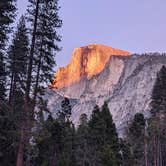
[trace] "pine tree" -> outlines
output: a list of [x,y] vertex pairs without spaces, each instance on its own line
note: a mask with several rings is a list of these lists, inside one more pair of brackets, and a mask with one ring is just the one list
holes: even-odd
[[34,25],[34,29],[31,29],[32,33],[32,44],[31,48],[30,57],[32,57],[31,64],[29,61],[29,71],[32,75],[32,70],[33,72],[33,77],[30,79],[28,81],[27,87],[30,87],[32,83],[32,78],[35,83],[34,84],[33,95],[33,99],[34,107],[36,102],[37,96],[42,89],[43,85],[48,85],[53,77],[53,68],[55,64],[55,56],[56,52],[60,50],[57,44],[61,39],[59,35],[57,33],[57,28],[60,28],[63,22],[59,19],[58,12],[59,11],[58,0],[45,0],[37,2],[33,0],[29,0],[30,4],[30,6],[28,10],[29,16],[28,20],[29,20],[32,25]]
[[151,104],[152,108],[151,110],[152,116],[156,116],[157,112],[158,114],[162,113],[166,113],[166,68],[164,65],[159,72],[158,71],[157,78],[155,84],[153,88],[152,96],[152,100]]
[[101,159],[102,165],[108,166],[106,165],[112,165],[114,166],[119,165],[120,159],[119,148],[119,144],[118,135],[116,131],[116,127],[114,123],[108,107],[107,102],[104,102],[104,103],[101,109],[101,117],[103,120],[105,124],[104,126],[105,128],[103,129],[105,133],[104,132],[103,138],[104,136],[104,141],[103,150],[101,154],[102,155]]
[[90,155],[91,161],[89,162],[96,166],[99,165],[111,165],[116,166],[119,164],[118,153],[119,148],[118,141],[118,137],[116,131],[115,125],[113,122],[112,117],[110,113],[106,101],[103,106],[101,112],[98,106],[95,106],[91,118],[89,122],[89,135],[90,133],[89,140],[89,145],[91,150]]
[[58,114],[60,120],[61,120],[63,124],[65,121],[68,121],[71,115],[71,108],[72,110],[69,99],[65,97],[62,101],[61,104],[61,109]]
[[149,134],[149,148],[149,153],[154,155],[150,155],[149,157],[151,162],[152,163],[157,166],[159,165],[161,166],[166,164],[166,162],[164,159],[166,156],[166,150],[165,152],[166,145],[165,147],[166,141],[166,133],[165,129],[166,125],[165,126],[166,118],[166,68],[164,65],[159,72],[158,72],[155,84],[154,85],[152,94],[151,111],[151,116],[149,120],[149,124],[148,128]]
[[37,130],[36,139],[36,151],[38,152],[34,163],[35,163],[36,166],[46,165],[53,166],[58,164],[59,157],[60,151],[60,147],[62,139],[62,129],[59,122],[51,117],[50,115],[47,120],[44,123],[42,127],[38,132]]
[[0,22],[0,52],[6,45],[5,43],[8,37],[7,35],[10,31],[11,33],[11,27],[9,25],[14,22],[16,8],[15,3],[16,0],[1,0],[0,3],[0,19],[1,17]]
[[80,124],[77,130],[76,135],[76,153],[75,151],[76,157],[76,162],[78,166],[90,166],[91,162],[90,164],[89,154],[90,150],[88,143],[89,132],[87,131],[89,131],[88,126],[88,121],[87,116],[86,114],[82,114],[80,117]]
[[11,31],[11,26],[10,28],[11,23],[13,23],[15,16],[16,7],[14,3],[16,1],[14,0],[1,0],[0,3],[0,100],[4,100],[5,99],[6,87],[5,89],[6,77],[6,72],[5,59],[5,55],[4,51],[6,46],[6,42],[8,38],[8,35]]
[[131,154],[134,160],[133,162],[134,162],[133,164],[137,166],[137,165],[139,166],[144,164],[145,163],[144,160],[144,146],[145,130],[145,119],[143,114],[139,113],[138,113],[136,114],[135,114],[134,118],[129,126],[127,135],[127,139],[131,147],[130,150],[131,148]]
[[120,165],[123,166],[133,166],[134,164],[133,159],[131,153],[130,147],[131,147],[129,143],[125,140],[121,139],[119,139],[119,143],[120,149],[121,158]]
[[25,22],[25,18],[26,17],[22,16],[18,24],[17,29],[13,37],[12,43],[10,47],[9,46],[8,57],[8,71],[10,79],[10,87],[9,98],[9,102],[12,108],[17,105],[20,101],[18,101],[16,100],[20,97],[17,95],[21,95],[22,99],[25,92],[25,85],[27,70],[27,63],[29,50],[28,45],[29,47],[29,42],[28,38],[26,25]]
[[62,137],[60,145],[61,149],[59,156],[58,166],[75,166],[76,163],[75,158],[75,129],[73,124],[69,121],[66,121],[68,122],[64,122],[66,123],[60,127],[62,127]]
[[[30,153],[30,148],[29,140],[31,136],[31,130],[33,126],[34,120],[34,113],[35,107],[38,101],[39,96],[41,100],[41,92],[44,88],[42,87],[49,81],[50,77],[49,73],[52,73],[53,67],[55,63],[55,58],[54,56],[56,51],[59,50],[55,42],[60,41],[59,37],[57,34],[57,28],[61,27],[61,21],[58,16],[58,11],[59,9],[57,0],[50,0],[52,1],[45,0],[39,1],[41,0],[29,0],[30,6],[29,4],[28,11],[29,15],[28,20],[31,24],[31,37],[30,50],[27,67],[27,72],[25,92],[24,116],[21,129],[20,145],[19,147],[17,161],[17,166],[23,166],[23,148],[25,144],[27,144],[28,154]],[[30,165],[29,156],[26,162],[28,166]],[[27,134],[25,141],[25,127]]]
[[17,120],[14,113],[10,111],[10,107],[4,102],[5,103],[0,103],[0,165],[5,166],[12,166],[16,163],[16,159],[18,144],[18,135],[17,126],[18,128],[16,119]]
[[105,125],[101,115],[100,108],[96,105],[93,110],[91,117],[88,124],[89,130],[89,138],[88,143],[90,150],[89,154],[90,160],[90,164],[91,162],[92,166],[100,166],[101,164],[101,160],[100,153],[105,140],[103,136],[104,136],[105,133],[104,128],[105,130]]

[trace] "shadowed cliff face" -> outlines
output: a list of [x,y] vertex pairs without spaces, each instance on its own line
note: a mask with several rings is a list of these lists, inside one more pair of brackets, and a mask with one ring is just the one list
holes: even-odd
[[74,83],[79,82],[82,78],[86,78],[89,79],[93,76],[99,74],[105,67],[109,60],[111,56],[115,55],[124,56],[129,56],[131,55],[129,52],[103,45],[99,44],[92,44],[84,47],[78,48],[77,47],[74,51],[70,62],[66,67],[62,67],[58,69],[54,77],[54,81],[52,87],[53,88],[60,88],[68,86]]

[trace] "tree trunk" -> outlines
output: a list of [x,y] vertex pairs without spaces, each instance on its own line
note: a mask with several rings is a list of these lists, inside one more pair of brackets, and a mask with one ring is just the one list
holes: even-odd
[[145,166],[148,166],[148,162],[147,151],[147,140],[145,136],[144,141],[144,154],[145,162]]
[[[24,102],[25,108],[24,106],[25,111],[22,111],[28,113],[25,115],[27,116],[29,111],[32,111],[28,108],[29,106],[30,100],[29,96],[31,87],[32,77],[32,72],[33,64],[34,58],[33,60],[34,54],[35,44],[36,36],[37,24],[39,9],[39,0],[37,0],[36,4],[35,15],[34,24],[33,28],[32,39],[30,53],[28,67],[27,79],[26,83],[25,100],[25,104]],[[25,122],[23,119],[21,130],[21,136],[20,140],[18,153],[17,156],[17,166],[23,166],[23,148],[26,143],[25,142],[25,130],[23,129],[28,128],[29,130],[29,128],[26,123],[26,122],[29,117],[27,117],[25,118]],[[30,161],[29,164],[27,165],[30,165]],[[29,143],[28,141],[27,144]],[[23,116],[25,116],[24,114]]]
[[12,70],[12,74],[10,84],[9,97],[9,102],[11,105],[13,94],[13,85],[14,75]]
[[28,67],[28,74],[27,78],[26,91],[26,99],[29,100],[29,96],[32,78],[32,72],[33,64],[34,58],[33,60],[34,55],[35,43],[36,38],[37,24],[38,19],[39,7],[39,0],[37,0],[36,4],[35,15],[34,24],[33,28],[32,39],[30,53]]
[[[39,81],[40,73],[42,58],[42,53],[40,53],[40,56],[38,65],[36,79],[34,91],[33,98],[33,107],[32,109],[33,111],[36,105],[36,101],[38,90]],[[42,45],[41,48],[42,50]]]
[[53,151],[51,152],[53,152],[50,157],[49,166],[56,166],[57,156],[57,147],[56,142],[53,148]]
[[22,120],[22,124],[20,132],[20,138],[18,151],[17,156],[17,161],[16,166],[23,166],[23,157],[24,149],[25,135],[24,137],[25,133],[25,116],[23,111],[22,118],[23,116]]
[[24,142],[24,138],[23,129],[23,125],[21,129],[21,134],[20,138],[19,147],[17,155],[17,161],[16,166],[23,166],[23,156]]
[[157,166],[157,159],[156,154],[157,156],[156,151],[156,137],[154,135],[153,141],[154,153],[153,151],[154,159],[154,166]]

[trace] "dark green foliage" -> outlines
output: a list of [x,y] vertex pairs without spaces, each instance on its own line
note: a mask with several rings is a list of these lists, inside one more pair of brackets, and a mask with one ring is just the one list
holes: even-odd
[[0,51],[0,102],[1,100],[4,101],[5,100],[6,94],[5,95],[6,91],[6,86],[5,88],[6,84],[6,75],[5,64],[3,55]]
[[53,119],[50,115],[47,120],[43,125],[41,129],[36,136],[36,147],[35,147],[37,155],[36,154],[35,165],[38,166],[46,166],[52,164],[50,165],[63,166],[74,166],[75,162],[74,150],[73,143],[74,145],[75,130],[73,126],[69,121],[64,124],[59,123],[59,121],[54,119]]
[[101,112],[98,106],[95,106],[91,118],[89,122],[89,145],[91,150],[90,154],[91,156],[91,160],[90,162],[97,166],[97,165],[101,166],[100,165],[104,166],[111,165],[115,166],[119,165],[120,159],[119,149],[118,136],[116,132],[116,128],[114,123],[113,122],[112,117],[110,113],[106,102],[105,102],[101,109]]
[[[35,164],[37,166],[45,166],[49,165],[49,163],[54,161],[54,156],[58,155],[60,148],[59,146],[61,142],[62,134],[62,129],[58,121],[54,120],[50,115],[45,123],[44,121],[44,123],[41,130],[40,129],[36,137],[36,147],[38,152]],[[57,161],[57,158],[55,158],[55,161]]]
[[13,23],[15,16],[16,7],[14,2],[17,0],[1,0],[0,3],[0,52],[2,48],[3,49],[4,49],[6,40],[7,40],[7,35],[11,30],[10,26],[8,26],[12,23]]
[[69,99],[65,97],[62,101],[61,104],[61,109],[58,113],[59,120],[63,123],[67,120],[69,120],[69,119],[71,115],[71,107]]
[[[33,55],[33,62],[32,66],[33,70],[34,90],[34,98],[35,100],[37,94],[41,91],[43,86],[50,84],[52,80],[54,72],[55,60],[55,58],[56,52],[60,51],[60,49],[57,44],[57,43],[61,41],[61,37],[58,34],[56,30],[62,26],[62,22],[59,17],[58,14],[59,8],[58,4],[58,0],[42,0],[44,1],[39,1],[38,10],[37,20],[36,31],[32,36],[36,35],[35,36],[35,43]],[[28,20],[31,24],[33,28],[34,25],[36,12],[36,1],[34,0],[29,0],[30,4],[28,10]],[[33,33],[33,29],[29,29],[32,31]]]
[[133,159],[131,153],[130,147],[131,148],[130,144],[126,141],[122,139],[119,139],[119,143],[121,158],[121,162],[120,160],[121,166],[133,166],[133,162],[134,164]]
[[154,117],[157,113],[166,113],[166,68],[164,65],[159,72],[158,72],[156,81],[153,89],[152,96],[152,104],[151,102],[152,107],[151,112]]
[[119,147],[118,134],[117,134],[115,125],[113,121],[112,116],[110,113],[107,103],[105,102],[101,109],[101,116],[105,124],[103,129],[105,133],[104,133],[103,137],[104,139],[104,143],[101,160],[103,166],[112,165],[114,166],[119,165],[120,160]]
[[75,147],[74,148],[75,140],[75,129],[71,122],[68,121],[67,123],[66,121],[63,127],[62,137],[60,145],[61,145],[61,150],[59,155],[60,155],[58,162],[58,166],[74,166],[75,164],[75,153],[74,155]]
[[144,115],[140,113],[136,113],[138,114],[135,114],[134,118],[129,128],[129,132],[131,135],[131,136],[135,138],[139,138],[140,136],[144,135],[145,122]]
[[10,107],[4,102],[5,103],[0,103],[0,165],[5,166],[11,166],[15,165],[16,161],[16,157],[18,144],[18,138],[17,127],[18,127],[16,123],[15,115],[11,112]]
[[148,162],[158,166],[159,165],[166,165],[166,159],[165,161],[166,154],[166,150],[165,152],[166,146],[166,121],[166,68],[164,65],[159,72],[158,72],[156,81],[153,88],[152,98],[151,107],[151,116],[148,121],[148,129],[147,127],[148,135]]
[[1,0],[0,3],[0,100],[4,100],[6,96],[5,97],[6,89],[6,74],[7,76],[6,69],[6,65],[5,53],[4,51],[6,46],[6,42],[8,38],[8,35],[11,30],[10,28],[10,24],[13,23],[13,22],[15,15],[16,8],[14,2],[16,1],[14,0]]
[[144,163],[144,146],[145,130],[145,119],[143,114],[139,113],[138,113],[136,114],[135,114],[134,118],[129,126],[128,133],[128,141],[131,147],[131,153],[133,160],[134,158],[133,164],[138,165],[138,166]]
[[89,134],[88,121],[87,116],[86,114],[82,114],[80,117],[80,124],[77,130],[76,137],[76,149],[75,147],[76,151],[75,154],[76,158],[76,162],[77,166],[90,166],[91,162],[90,164],[90,155],[89,157],[90,152],[90,148],[88,144],[89,138]]
[[29,42],[28,40],[27,29],[25,24],[25,20],[24,16],[22,16],[18,24],[17,29],[13,37],[12,43],[10,47],[9,46],[8,57],[8,72],[10,79],[10,91],[9,100],[11,104],[18,103],[14,101],[17,100],[17,95],[18,93],[22,93],[22,96],[25,91],[25,85],[27,70],[27,65],[29,46]]

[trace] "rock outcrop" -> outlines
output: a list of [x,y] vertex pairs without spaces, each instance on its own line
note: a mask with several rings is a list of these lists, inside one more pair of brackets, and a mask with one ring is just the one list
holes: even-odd
[[88,79],[97,74],[101,72],[105,67],[110,57],[110,56],[114,55],[129,56],[130,54],[129,52],[103,45],[99,44],[92,44],[84,47],[78,48],[77,47],[74,51],[70,62],[66,67],[62,67],[58,69],[55,75],[54,79],[53,88],[59,88],[68,86],[76,82],[78,82],[84,77],[88,78]]
[[[166,55],[164,54],[152,53],[154,54],[134,55],[130,56],[129,57],[130,53],[121,51],[118,53],[124,53],[125,56],[120,55],[110,56],[107,50],[106,52],[106,56],[103,49],[102,54],[97,52],[95,48],[95,53],[99,55],[93,55],[101,59],[97,61],[97,64],[95,60],[95,66],[92,59],[91,71],[84,68],[84,77],[77,77],[77,81],[75,78],[75,75],[70,75],[70,81],[64,84],[56,84],[60,88],[50,90],[47,97],[50,109],[54,114],[60,107],[60,103],[63,96],[70,98],[72,103],[72,114],[71,119],[75,124],[79,124],[79,118],[82,113],[86,113],[89,117],[94,107],[97,103],[100,107],[104,101],[107,101],[109,108],[117,127],[119,132],[123,129],[126,123],[133,117],[136,112],[143,112],[147,117],[150,109],[149,104],[151,100],[151,95],[154,83],[155,83],[157,73],[163,65],[166,65]],[[70,71],[75,71],[76,75],[82,70],[77,65],[82,63],[79,63],[74,59],[75,55],[72,56],[72,61],[67,68],[62,69],[65,73],[67,69],[72,67],[71,64],[74,66],[74,69]],[[83,52],[78,55],[80,56],[87,57]],[[100,66],[100,70],[94,69],[96,65]],[[81,50],[89,47],[88,45],[87,47],[83,47],[77,50]],[[96,45],[90,46],[90,48],[98,46]],[[108,48],[104,46],[102,49],[106,48],[109,50],[110,46]],[[60,77],[60,69],[58,74],[56,75]],[[89,56],[94,56],[91,54],[85,54]],[[79,72],[75,66],[75,62],[78,68]],[[105,61],[101,58],[105,56]],[[102,61],[100,65],[100,61]]]

